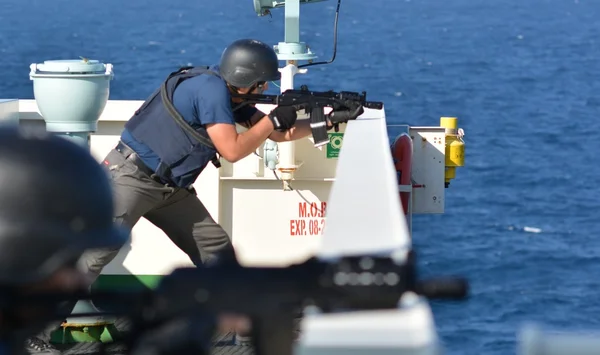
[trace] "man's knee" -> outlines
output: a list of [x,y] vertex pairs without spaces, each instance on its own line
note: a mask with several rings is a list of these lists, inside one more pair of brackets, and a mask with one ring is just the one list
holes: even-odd
[[[194,226],[193,236],[202,257],[202,263],[205,265],[211,264],[217,262],[236,258],[234,249],[230,237],[220,225],[212,222],[210,226],[205,223],[199,223]],[[198,262],[193,260],[194,264]]]

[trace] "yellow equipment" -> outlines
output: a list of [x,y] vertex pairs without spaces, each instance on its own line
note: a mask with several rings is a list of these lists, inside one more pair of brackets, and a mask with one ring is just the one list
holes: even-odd
[[456,167],[460,167],[464,166],[464,160],[465,144],[462,138],[464,134],[462,129],[458,128],[458,119],[455,117],[440,117],[440,126],[445,128],[445,187],[448,188],[451,180],[455,178],[456,174]]

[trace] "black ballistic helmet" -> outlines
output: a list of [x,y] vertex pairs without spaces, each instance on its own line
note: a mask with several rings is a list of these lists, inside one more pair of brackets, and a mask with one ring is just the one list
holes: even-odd
[[42,280],[66,264],[78,259],[85,249],[110,247],[119,249],[129,237],[129,231],[117,229],[113,223],[113,205],[112,188],[107,173],[88,151],[63,138],[45,133],[25,133],[17,129],[2,127],[0,131],[0,286],[12,286]]
[[266,44],[257,40],[247,39],[242,39],[234,42],[225,49],[221,57],[219,68],[221,77],[228,83],[233,86],[240,88],[246,88],[262,81],[273,81],[281,79],[281,75],[278,69],[279,65],[277,56],[274,50]]

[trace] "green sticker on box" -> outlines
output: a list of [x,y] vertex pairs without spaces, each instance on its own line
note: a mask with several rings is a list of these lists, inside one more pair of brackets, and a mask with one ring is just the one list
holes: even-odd
[[343,143],[343,133],[329,133],[329,142],[327,145],[327,149],[326,156],[328,159],[331,158],[337,158],[339,155],[339,153]]

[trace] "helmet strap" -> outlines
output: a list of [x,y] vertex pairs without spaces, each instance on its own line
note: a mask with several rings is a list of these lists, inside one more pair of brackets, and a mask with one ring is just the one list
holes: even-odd
[[[233,99],[237,97],[236,96],[240,95],[239,92],[239,88],[236,87],[228,83],[227,82],[227,86],[230,91],[231,97],[231,103],[232,111],[234,112],[242,108],[242,107],[247,105],[249,103],[242,101],[241,103],[239,102],[234,102]],[[262,91],[263,88],[266,82],[259,82],[254,84],[249,88],[248,93],[252,92],[258,88]]]

